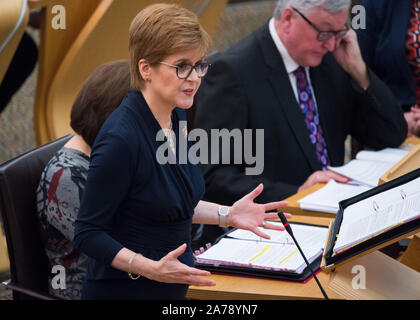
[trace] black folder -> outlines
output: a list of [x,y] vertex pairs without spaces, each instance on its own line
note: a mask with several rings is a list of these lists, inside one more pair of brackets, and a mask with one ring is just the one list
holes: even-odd
[[[270,278],[282,280],[286,280],[299,282],[303,282],[311,276],[311,272],[307,265],[301,274],[288,271],[282,271],[270,270],[255,268],[251,268],[242,266],[228,265],[215,264],[201,263],[196,261],[195,266],[198,268],[206,270],[213,272],[235,274],[258,277]],[[310,264],[312,269],[315,273],[320,267],[322,259],[322,254],[317,258]],[[214,245],[218,243],[222,239],[229,236],[230,233],[237,229],[232,229],[221,236],[215,241]],[[292,222],[290,224],[293,230],[293,225],[304,225],[313,226],[321,228],[328,228],[323,226],[301,223],[296,223]],[[282,232],[287,232],[285,231],[279,231]]]
[[396,179],[374,188],[349,199],[344,200],[339,203],[339,210],[330,231],[330,235],[324,253],[323,269],[330,269],[351,259],[381,248],[399,240],[403,237],[420,231],[420,217],[399,225],[362,242],[342,252],[333,254],[333,249],[339,234],[344,212],[347,207],[353,204],[378,194],[392,189],[396,189],[400,186],[405,184],[420,177],[420,169],[416,169]]

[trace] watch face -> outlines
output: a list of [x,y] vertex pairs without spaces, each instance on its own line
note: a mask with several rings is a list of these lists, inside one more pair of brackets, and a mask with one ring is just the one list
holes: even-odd
[[225,216],[229,214],[229,207],[225,206],[221,206],[219,209],[219,214]]

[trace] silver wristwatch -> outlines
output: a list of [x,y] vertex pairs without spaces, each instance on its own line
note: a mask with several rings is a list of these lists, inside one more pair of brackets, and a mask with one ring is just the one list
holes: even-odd
[[219,222],[219,226],[222,227],[228,227],[227,219],[229,214],[230,214],[230,208],[227,206],[221,206],[218,208]]

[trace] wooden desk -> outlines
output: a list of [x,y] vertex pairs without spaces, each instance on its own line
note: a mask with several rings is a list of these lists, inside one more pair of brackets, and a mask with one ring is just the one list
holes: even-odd
[[[323,299],[323,296],[314,279],[309,280],[307,283],[303,283],[271,279],[237,275],[219,274],[215,273],[208,277],[212,279],[217,283],[215,287],[197,287],[191,286],[188,291],[187,296],[188,299],[224,299],[231,300],[236,299],[240,300],[261,299],[267,300],[278,299]],[[290,219],[290,221],[298,222],[302,222],[327,226],[332,218],[318,217],[309,217],[297,216]],[[317,276],[319,280],[330,299],[342,299],[343,297],[334,291],[328,288],[329,274],[321,271]]]
[[[214,274],[209,277],[217,283],[215,287],[190,287],[187,294],[187,299],[220,300],[270,300],[293,299],[323,299],[323,296],[314,279],[311,279],[307,284],[301,283],[252,277],[228,275]],[[343,296],[328,288],[329,275],[321,271],[317,276],[327,294],[330,299],[343,299]]]
[[416,145],[420,144],[420,137],[409,137],[411,138],[407,138],[404,143],[405,144],[409,144]]

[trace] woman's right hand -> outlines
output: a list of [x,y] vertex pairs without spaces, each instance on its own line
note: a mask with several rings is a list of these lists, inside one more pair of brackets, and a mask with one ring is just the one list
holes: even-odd
[[185,252],[187,246],[184,244],[169,253],[160,260],[155,262],[153,271],[150,277],[153,280],[168,283],[178,283],[199,286],[213,286],[217,283],[210,279],[203,278],[203,276],[209,276],[211,273],[207,271],[190,267],[182,263],[178,259],[178,257]]

